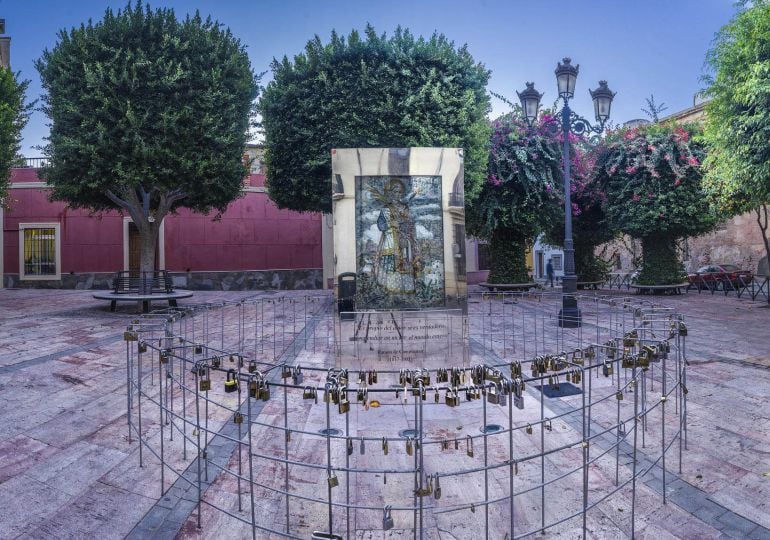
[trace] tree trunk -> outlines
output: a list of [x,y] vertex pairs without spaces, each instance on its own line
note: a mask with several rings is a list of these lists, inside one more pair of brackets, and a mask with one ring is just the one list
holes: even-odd
[[677,253],[676,239],[668,236],[656,235],[642,238],[642,268],[636,283],[643,285],[664,285],[681,283],[686,280],[686,275]]
[[526,240],[522,238],[512,229],[496,229],[490,239],[490,272],[487,282],[492,283],[505,283],[509,284],[526,283],[530,281],[526,264]]
[[152,290],[153,276],[156,267],[155,265],[156,251],[160,222],[153,222],[145,221],[144,223],[137,225],[140,235],[140,266],[141,286],[142,294],[150,294]]
[[769,210],[767,204],[762,204],[755,209],[757,216],[757,222],[761,231],[766,252],[766,259],[768,267],[768,276],[770,276],[770,239],[768,236],[768,229],[770,224],[768,219],[769,217]]

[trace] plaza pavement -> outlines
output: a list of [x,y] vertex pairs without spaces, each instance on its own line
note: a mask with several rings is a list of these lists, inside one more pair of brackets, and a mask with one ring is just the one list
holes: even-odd
[[[121,538],[133,532],[141,538],[137,524],[147,523],[146,516],[159,507],[158,467],[138,467],[137,444],[127,442],[125,394],[125,343],[121,332],[134,319],[133,306],[122,306],[117,313],[110,313],[106,303],[92,299],[88,291],[32,290],[0,290],[0,538]],[[688,316],[689,449],[685,453],[682,473],[677,479],[671,466],[669,504],[665,508],[654,495],[654,477],[647,492],[642,491],[636,534],[641,538],[770,538],[770,411],[770,311],[765,304],[716,295],[694,294],[657,299]],[[209,515],[209,526],[197,531],[194,514],[169,516],[169,511],[153,530],[160,536],[178,524],[184,537],[222,538],[243,534],[243,528],[220,528],[221,519]],[[621,538],[628,521],[605,508],[601,518],[593,522],[593,538]],[[195,302],[253,296],[254,292],[196,292]],[[440,538],[465,538],[445,532]],[[364,537],[382,538],[381,531]]]

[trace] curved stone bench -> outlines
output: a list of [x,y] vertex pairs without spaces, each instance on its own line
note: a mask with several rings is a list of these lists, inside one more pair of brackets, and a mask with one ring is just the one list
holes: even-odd
[[526,291],[532,288],[537,288],[538,286],[536,282],[524,283],[512,284],[490,283],[483,282],[478,285],[490,291],[498,291],[502,292],[509,291]]
[[579,290],[581,288],[586,289],[591,289],[595,290],[599,288],[605,281],[587,281],[577,282],[576,285]]
[[115,311],[117,302],[123,301],[132,302],[136,302],[138,311],[145,313],[149,312],[152,301],[168,301],[169,307],[176,307],[178,299],[188,298],[193,296],[193,291],[174,291],[169,293],[161,292],[150,294],[126,293],[104,292],[95,293],[92,295],[95,299],[106,300],[110,300],[110,311]]
[[664,294],[668,292],[677,295],[683,294],[682,293],[683,288],[686,291],[690,284],[688,283],[682,283],[678,284],[656,285],[647,285],[631,284],[630,287],[636,290],[636,294],[643,294],[647,293],[654,294]]

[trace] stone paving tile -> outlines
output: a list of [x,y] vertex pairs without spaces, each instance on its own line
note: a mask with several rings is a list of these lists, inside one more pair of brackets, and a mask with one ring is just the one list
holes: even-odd
[[[125,359],[121,331],[134,317],[129,306],[112,315],[105,304],[91,299],[87,292],[66,291],[0,290],[0,397],[6,405],[0,412],[0,499],[11,501],[0,514],[2,537],[26,534],[30,537],[122,537],[135,526],[159,497],[158,463],[145,452],[145,468],[138,468],[137,445],[128,446],[125,416]],[[692,320],[688,339],[690,448],[685,454],[682,477],[690,484],[673,481],[668,487],[672,503],[662,508],[659,497],[646,487],[637,492],[641,509],[637,529],[639,538],[762,537],[755,523],[770,526],[765,498],[767,479],[760,476],[767,464],[767,450],[770,446],[770,409],[766,390],[770,385],[767,333],[770,311],[760,304],[708,295],[691,295],[659,299],[680,308]],[[191,505],[177,502],[168,512],[158,514],[157,535],[170,538],[176,525],[183,522],[182,537],[242,536],[250,533],[249,528],[204,506],[202,517],[207,526],[203,531],[194,530],[194,519],[181,520]],[[589,516],[592,538],[618,537],[628,533],[628,514],[611,507],[631,503],[622,496],[610,506],[602,506]],[[282,527],[282,501],[268,496],[258,505],[260,518],[276,527]],[[692,483],[709,496],[690,506],[686,497],[675,497]],[[252,296],[253,293],[196,293],[196,300]],[[454,531],[456,538],[471,538],[476,530],[465,516],[469,528]],[[277,420],[278,407],[269,402],[262,419]],[[157,434],[158,424],[146,418],[145,429],[151,438]],[[575,528],[565,528],[553,536],[574,539]],[[381,530],[357,534],[361,538],[384,538]],[[235,502],[223,491],[215,492],[224,506]],[[321,423],[315,407],[307,417],[309,425]],[[599,485],[605,473],[598,469],[590,477]],[[505,481],[495,479],[493,489],[506,490]],[[648,446],[659,444],[655,434],[648,434]],[[292,515],[299,515],[304,506],[293,503]],[[324,509],[307,506],[307,512],[323,514]],[[361,513],[357,520],[371,519],[371,514]],[[173,476],[167,473],[166,484],[170,487]],[[540,497],[531,497],[535,510]],[[313,446],[308,444],[305,451],[312,456]],[[190,464],[178,462],[179,471]],[[301,401],[293,412],[303,410]],[[224,488],[236,489],[224,481]]]

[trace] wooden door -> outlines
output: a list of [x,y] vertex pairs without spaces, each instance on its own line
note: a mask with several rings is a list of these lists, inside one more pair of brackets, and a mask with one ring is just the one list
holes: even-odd
[[[133,222],[128,222],[128,266],[127,270],[133,274],[139,272],[141,263],[141,240],[138,228]],[[154,269],[159,270],[159,255],[158,242],[156,242],[155,253],[155,262]]]

